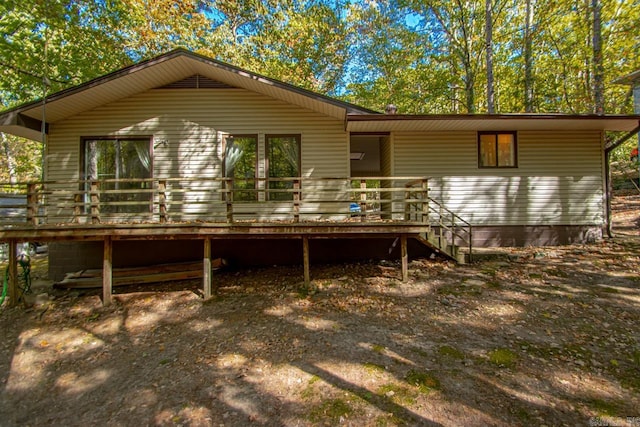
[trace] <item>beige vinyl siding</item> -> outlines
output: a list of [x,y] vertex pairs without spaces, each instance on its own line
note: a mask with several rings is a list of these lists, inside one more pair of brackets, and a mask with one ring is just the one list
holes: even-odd
[[[49,137],[47,179],[55,182],[80,179],[80,139],[84,136],[151,136],[153,140],[153,178],[222,177],[222,137],[227,134],[257,134],[259,155],[258,172],[260,177],[265,177],[265,134],[301,134],[301,170],[304,177],[347,177],[349,171],[348,140],[342,121],[242,89],[155,89],[95,109],[51,125]],[[211,181],[195,182],[187,180],[183,183],[173,183],[174,187],[188,187],[199,190],[186,196],[179,195],[178,191],[168,191],[169,215],[172,220],[193,219],[220,211],[224,207],[219,200],[212,200],[210,190],[220,185]],[[264,216],[274,214],[276,220],[285,209],[271,205],[244,203],[238,209]]]
[[447,207],[475,225],[585,225],[602,224],[604,219],[603,168],[602,139],[600,131],[568,132],[522,131],[517,133],[518,168],[478,168],[477,132],[399,133],[394,134],[394,169],[396,175],[423,175],[431,177],[429,185],[431,197],[444,202]]

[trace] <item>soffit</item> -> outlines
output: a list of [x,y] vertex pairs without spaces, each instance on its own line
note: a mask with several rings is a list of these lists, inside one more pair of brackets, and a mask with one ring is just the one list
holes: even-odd
[[437,131],[543,131],[582,130],[619,131],[633,131],[640,122],[640,115],[615,116],[577,115],[552,115],[514,114],[512,115],[440,115],[428,116],[352,115],[348,116],[347,130],[354,132],[399,132],[404,131],[409,132],[418,131],[422,132]]

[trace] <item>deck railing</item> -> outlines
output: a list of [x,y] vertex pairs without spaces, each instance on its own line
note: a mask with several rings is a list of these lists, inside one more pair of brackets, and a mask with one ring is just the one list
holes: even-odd
[[336,178],[294,177],[290,178],[255,178],[243,179],[221,178],[166,178],[115,180],[53,181],[11,184],[0,184],[0,229],[33,228],[70,224],[201,223],[263,223],[286,222],[292,223],[311,222],[317,223],[364,222],[416,224],[423,225],[426,238],[436,238],[439,247],[446,251],[447,246],[468,246],[471,255],[472,229],[470,224],[429,195],[428,177],[364,177]]
[[406,193],[405,183],[418,179],[426,182],[426,178],[405,177],[319,178],[296,177],[292,178],[253,178],[249,179],[215,178],[200,178],[196,179],[172,178],[70,181],[54,181],[12,184],[0,184],[0,226],[28,224],[35,227],[47,224],[72,223],[184,222],[194,221],[221,222],[253,221],[258,222],[287,221],[357,220],[361,221],[404,220],[409,200],[401,198]]

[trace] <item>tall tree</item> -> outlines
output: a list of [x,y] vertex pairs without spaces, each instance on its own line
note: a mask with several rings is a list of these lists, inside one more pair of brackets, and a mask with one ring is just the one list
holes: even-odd
[[599,0],[592,0],[591,4],[593,16],[593,66],[594,70],[593,81],[594,103],[594,112],[601,115],[605,113],[604,98],[604,71],[602,49],[601,11],[601,4]]
[[492,6],[492,0],[485,0],[485,19],[486,61],[487,85],[487,105],[488,113],[493,114],[495,111],[495,101],[494,97],[495,93],[494,87],[493,66],[493,44],[492,37],[493,29]]
[[17,183],[16,162],[11,145],[9,142],[9,138],[4,134],[0,134],[0,137],[2,141],[2,145],[3,153],[5,156],[6,165],[5,165],[8,177],[8,182],[12,184]]
[[533,55],[532,51],[533,37],[533,17],[535,0],[526,0],[525,13],[524,42],[524,100],[525,112],[530,113],[534,111],[533,102],[534,91],[533,72]]

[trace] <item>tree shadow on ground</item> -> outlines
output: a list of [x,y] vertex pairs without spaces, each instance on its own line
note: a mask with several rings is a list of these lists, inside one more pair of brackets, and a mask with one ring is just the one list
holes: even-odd
[[[150,424],[159,425],[315,425],[349,423],[364,425],[519,425],[584,422],[599,413],[618,416],[631,415],[639,396],[634,384],[624,384],[625,375],[639,372],[632,352],[639,351],[630,319],[638,317],[637,291],[632,278],[620,276],[626,267],[619,260],[637,255],[635,248],[613,247],[618,263],[597,266],[612,257],[596,253],[589,263],[575,265],[575,260],[524,258],[516,262],[490,262],[458,267],[445,263],[412,263],[410,283],[400,284],[394,263],[315,267],[312,288],[302,288],[299,268],[261,269],[244,275],[229,271],[215,276],[220,285],[218,297],[203,304],[192,285],[174,291],[128,292],[114,296],[115,306],[102,309],[97,295],[61,297],[41,318],[34,312],[14,311],[0,315],[0,327],[6,332],[0,365],[3,369],[0,414],[6,425],[41,424],[83,425],[89,422],[108,425]],[[614,281],[618,293],[602,291],[600,285]],[[563,252],[566,257],[581,257],[581,253]]]

